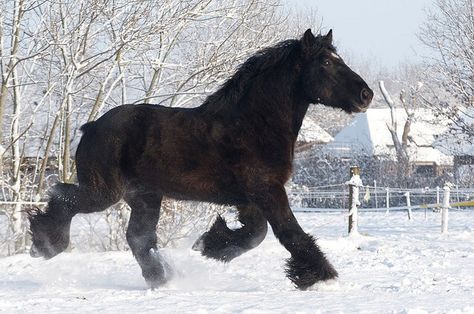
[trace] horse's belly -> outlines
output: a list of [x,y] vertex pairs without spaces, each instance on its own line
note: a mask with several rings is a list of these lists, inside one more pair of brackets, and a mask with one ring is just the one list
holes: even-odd
[[160,185],[164,195],[172,198],[184,200],[192,200],[224,204],[231,204],[235,205],[247,203],[244,191],[234,182],[228,182],[224,183],[215,180],[211,177],[193,177],[185,174],[177,180],[171,180],[167,182],[162,182]]

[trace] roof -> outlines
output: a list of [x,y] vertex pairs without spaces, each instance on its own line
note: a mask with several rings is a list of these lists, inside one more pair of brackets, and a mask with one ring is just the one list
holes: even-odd
[[[364,113],[357,114],[351,124],[344,128],[335,136],[334,141],[326,145],[323,151],[327,154],[343,157],[360,156],[384,156],[395,159],[395,151],[393,141],[387,126],[391,121],[390,108],[376,108],[368,110]],[[452,156],[445,154],[438,149],[433,147],[436,137],[447,130],[447,121],[435,117],[431,111],[424,109],[419,109],[415,111],[415,116],[410,129],[409,138],[409,154],[414,162],[421,163],[452,164]],[[401,108],[397,108],[394,112],[398,127],[397,131],[400,139],[403,132],[403,127],[407,117],[405,110]]]
[[309,143],[322,143],[326,144],[333,140],[333,137],[329,133],[324,130],[310,117],[306,116],[303,121],[297,140],[298,142]]

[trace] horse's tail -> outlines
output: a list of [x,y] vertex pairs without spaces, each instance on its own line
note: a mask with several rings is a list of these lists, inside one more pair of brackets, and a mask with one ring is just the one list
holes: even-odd
[[36,257],[42,256],[48,259],[64,251],[69,245],[71,221],[76,212],[74,207],[77,202],[73,191],[79,187],[73,184],[57,183],[49,193],[49,198],[48,205],[45,211],[34,209],[28,211],[28,216],[30,224],[30,231],[33,243],[30,252],[31,256]]
[[80,131],[83,133],[85,133],[92,129],[95,125],[95,121],[91,121],[86,123],[80,127]]

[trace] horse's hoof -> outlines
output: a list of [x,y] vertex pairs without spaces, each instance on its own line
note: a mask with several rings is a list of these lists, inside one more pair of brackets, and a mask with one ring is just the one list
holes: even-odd
[[211,249],[207,247],[204,247],[204,249],[200,251],[202,255],[208,258],[210,258],[226,263],[241,255],[241,254],[246,251],[237,246],[233,245],[229,245],[229,246],[221,248],[215,249]]
[[37,248],[33,245],[32,245],[30,249],[30,256],[34,258],[37,258],[42,257],[42,256]]
[[172,267],[163,257],[156,248],[150,248],[148,252],[151,259],[151,263],[147,265],[144,269],[142,267],[142,274],[149,288],[149,289],[153,290],[157,289],[165,284],[174,277],[174,271]]
[[160,281],[156,281],[146,280],[147,285],[150,290],[153,291],[157,290],[159,287],[163,286],[165,282]]
[[162,270],[162,278],[161,282],[166,282],[172,279],[175,275],[174,269],[159,252],[157,249],[152,248],[148,251],[152,257],[160,266]]
[[316,283],[321,281],[325,281],[337,278],[339,274],[328,261],[316,263],[313,261],[290,258],[287,263],[287,267],[286,272],[288,278],[294,283],[297,288],[301,290],[305,290],[312,286]]
[[193,245],[192,248],[195,251],[201,252],[202,256],[224,262],[229,262],[236,257],[242,254],[245,250],[235,245],[230,245],[224,242],[218,242],[208,239],[208,231],[199,237]]
[[148,286],[150,290],[155,290],[166,284],[171,277],[165,277],[165,274],[161,271],[157,273],[155,272],[150,272],[146,274],[145,273],[145,272],[142,273]]

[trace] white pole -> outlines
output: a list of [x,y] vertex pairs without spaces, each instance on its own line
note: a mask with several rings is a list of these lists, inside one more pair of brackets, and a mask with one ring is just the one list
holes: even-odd
[[405,193],[407,206],[408,219],[411,220],[412,220],[411,202],[410,197],[410,192],[408,191]]
[[442,220],[441,224],[442,228],[442,233],[447,233],[448,231],[448,216],[450,204],[450,187],[446,184],[443,189],[444,191],[443,202],[441,211],[442,215]]
[[[427,217],[427,207],[425,207],[424,210],[424,218],[426,221]],[[428,192],[428,187],[424,189],[423,192],[424,193]]]
[[355,185],[349,185],[352,190],[352,194],[351,207],[350,211],[351,215],[350,216],[352,219],[350,227],[350,234],[358,234],[358,212],[359,192],[359,186]]
[[385,188],[386,192],[386,214],[390,213],[389,212],[390,204],[390,194],[389,187],[387,187]]
[[363,185],[360,176],[360,171],[359,167],[350,167],[350,176],[351,174],[350,180],[345,184],[349,185],[349,195],[350,197],[349,202],[350,206],[349,211],[349,219],[348,234],[358,234],[358,206],[360,206],[359,197],[359,187]]
[[[460,203],[459,189],[459,185],[456,185],[456,195],[457,203]],[[460,209],[459,205],[458,204],[457,209]]]
[[440,204],[440,189],[438,185],[436,188],[436,204]]
[[375,204],[375,208],[378,208],[378,204],[377,189],[377,182],[378,181],[374,180],[374,192]]

